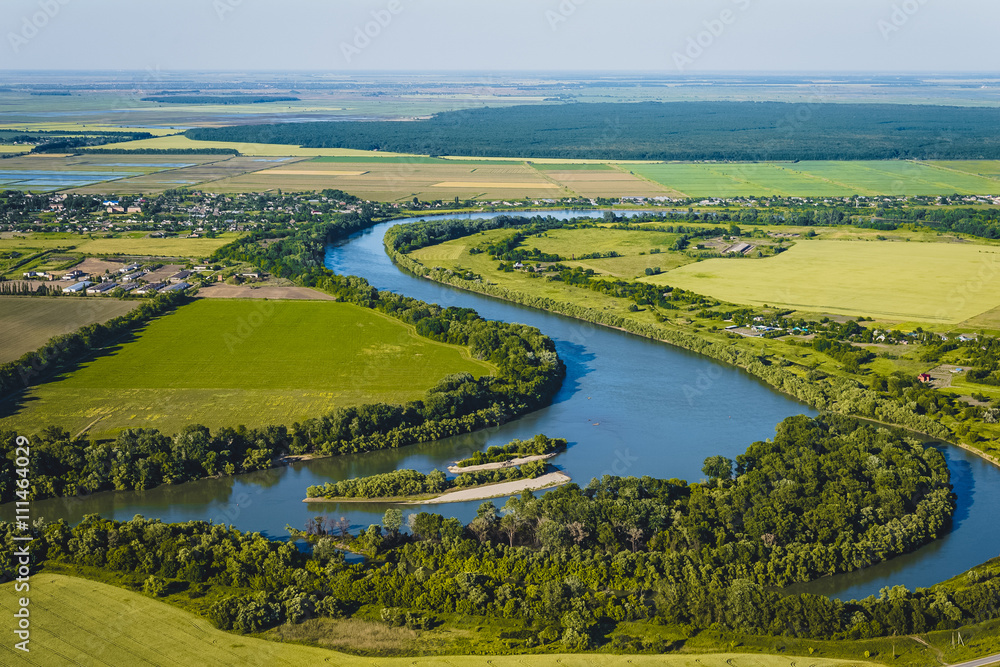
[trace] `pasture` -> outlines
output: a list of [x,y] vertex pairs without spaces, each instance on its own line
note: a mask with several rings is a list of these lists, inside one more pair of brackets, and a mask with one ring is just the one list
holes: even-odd
[[[156,599],[107,584],[42,571],[31,580],[31,654],[20,654],[8,640],[0,650],[0,660],[5,664],[57,665],[70,661],[83,666],[129,667],[136,664],[225,666],[320,665],[394,667],[471,667],[484,664],[484,657],[454,655],[396,658],[362,657],[294,643],[271,641],[219,631],[206,619]],[[813,667],[870,666],[875,663],[812,656],[805,660],[791,655],[713,653],[709,654],[623,655],[591,654],[492,655],[488,662],[499,667],[552,667],[559,665],[570,667],[621,667],[625,665],[679,667],[789,667],[806,662]],[[302,626],[282,626],[292,630],[319,623],[343,626],[354,635],[343,638],[357,642],[368,636],[373,640],[392,635],[415,635],[411,631],[389,628],[380,623],[353,621],[310,621]],[[13,582],[1,585],[0,608],[8,618],[15,614],[18,597]],[[431,636],[447,633],[443,629],[422,633]],[[335,640],[345,633],[341,631],[330,637]]]
[[467,371],[479,377],[493,372],[488,364],[471,359],[466,349],[418,337],[413,328],[381,314],[349,304],[326,301],[265,301],[200,299],[156,320],[132,338],[69,371],[27,390],[15,413],[0,420],[2,427],[30,433],[50,424],[78,433],[89,427],[94,434],[108,434],[127,427],[148,427],[172,433],[193,422],[216,428],[220,426],[286,424],[318,416],[340,406],[377,402],[402,403],[421,398],[438,380],[449,374]]
[[53,336],[70,333],[84,326],[98,322],[103,322],[126,313],[137,306],[138,302],[104,298],[46,298],[5,296],[0,298],[0,340],[4,341],[0,349],[0,364],[17,359],[26,353],[40,348]]
[[1000,264],[1000,247],[967,243],[940,243],[818,240],[801,241],[781,255],[765,259],[712,259],[684,266],[643,281],[683,288],[733,303],[774,306],[812,312],[875,317],[883,320],[957,324],[1000,306],[1000,297],[991,286]]

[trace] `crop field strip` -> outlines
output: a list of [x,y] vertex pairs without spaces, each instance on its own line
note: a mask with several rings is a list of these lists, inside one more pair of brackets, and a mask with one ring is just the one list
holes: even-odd
[[[209,667],[244,665],[251,667],[334,664],[343,667],[471,667],[483,664],[483,656],[442,656],[383,658],[355,656],[331,650],[226,633],[213,627],[206,619],[150,597],[99,582],[43,572],[35,575],[32,581],[32,627],[31,652],[26,659],[6,641],[0,651],[0,662],[11,664],[106,666],[121,667],[136,665],[202,665]],[[792,667],[803,662],[794,656],[720,653],[713,654],[617,655],[588,653],[503,656],[491,656],[489,662],[498,667],[556,667],[622,667],[626,665],[680,667]],[[0,607],[6,615],[14,614],[17,598],[13,582],[1,585]],[[813,656],[808,658],[809,667],[843,667],[872,664],[861,661],[845,661]]]
[[2,296],[0,300],[0,338],[3,342],[0,352],[0,364],[12,361],[26,353],[40,348],[53,336],[70,333],[86,325],[107,320],[131,311],[139,303],[108,298],[92,299],[47,298]]
[[153,322],[131,340],[69,372],[29,389],[22,409],[0,420],[0,425],[29,432],[54,424],[76,433],[89,427],[97,434],[134,426],[158,428],[169,434],[191,423],[219,426],[285,424],[323,414],[337,407],[375,402],[402,403],[419,398],[443,376],[465,371],[481,377],[494,371],[488,364],[470,359],[466,349],[418,337],[413,329],[391,318],[353,305],[327,301],[262,301],[201,299]]
[[990,275],[1000,263],[1000,247],[976,244],[881,242],[828,240],[801,241],[780,255],[764,259],[712,259],[680,267],[658,276],[641,280],[678,287],[733,303],[785,307],[804,311],[877,317],[889,320],[955,324],[977,317],[1000,306],[1000,295],[983,283],[982,275]]

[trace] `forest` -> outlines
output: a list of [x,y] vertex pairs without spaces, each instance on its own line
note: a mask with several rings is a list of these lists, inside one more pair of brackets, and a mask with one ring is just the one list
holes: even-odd
[[474,109],[440,113],[428,119],[409,122],[350,121],[272,124],[190,129],[184,134],[193,140],[290,144],[313,148],[345,148],[436,155],[611,159],[755,161],[776,160],[1000,159],[1000,139],[993,130],[1000,119],[1000,110],[988,108],[879,104],[799,104],[768,102],[645,102],[543,105]]
[[[947,530],[955,506],[943,455],[887,429],[828,414],[820,418],[792,417],[781,423],[773,440],[755,443],[733,461],[717,455],[705,461],[706,484],[643,478],[603,477],[581,488],[573,483],[537,498],[529,492],[510,499],[502,509],[487,501],[468,525],[425,512],[413,515],[404,533],[399,510],[388,510],[382,523],[356,534],[313,529],[310,554],[284,543],[205,522],[166,524],[138,517],[122,523],[89,516],[73,528],[63,522],[34,524],[30,549],[35,572],[49,561],[118,572],[133,586],[155,596],[190,588],[191,598],[209,596],[204,612],[220,627],[248,633],[317,616],[350,616],[367,604],[381,609],[387,623],[398,617],[416,624],[450,613],[520,619],[535,643],[559,642],[571,649],[598,647],[609,626],[631,620],[733,629],[741,632],[819,638],[870,637],[945,629],[996,617],[1000,609],[1000,581],[980,574],[959,591],[887,589],[862,601],[842,602],[808,594],[785,596],[770,588],[865,566],[919,547]],[[15,526],[0,522],[0,580],[14,575]],[[346,542],[370,555],[363,563],[347,564],[337,546]]]

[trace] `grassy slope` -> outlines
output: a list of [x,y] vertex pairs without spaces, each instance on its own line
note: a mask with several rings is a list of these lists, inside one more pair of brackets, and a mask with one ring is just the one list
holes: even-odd
[[[163,665],[308,665],[331,664],[349,667],[356,665],[381,665],[388,667],[447,665],[468,666],[485,664],[483,656],[449,656],[418,658],[363,658],[323,649],[230,634],[215,629],[207,620],[137,593],[93,581],[40,572],[31,580],[31,663],[15,653],[9,641],[0,649],[3,664],[65,664],[127,666],[140,664]],[[614,667],[627,664],[678,667],[792,667],[804,659],[777,655],[717,653],[709,655],[692,654],[631,656],[586,654],[574,655],[490,656],[490,664],[501,666],[528,665],[535,667],[555,665]],[[408,631],[390,632],[380,623],[347,622],[348,629],[375,637],[380,630],[398,643],[397,635]],[[846,661],[814,656],[807,659],[810,666],[822,667],[873,664],[855,660]],[[16,610],[13,584],[4,584],[0,607],[8,617]],[[342,633],[330,632],[334,641]]]
[[38,349],[55,335],[70,333],[86,325],[107,320],[126,313],[136,307],[139,303],[107,298],[95,299],[74,299],[19,297],[0,297],[0,340],[4,341],[0,351],[0,363],[11,361],[30,351]]
[[470,359],[464,349],[417,337],[413,329],[390,318],[353,305],[324,301],[298,301],[199,300],[150,324],[136,339],[72,372],[31,389],[20,413],[2,420],[3,427],[29,432],[54,423],[76,433],[93,423],[94,434],[130,427],[153,427],[171,433],[192,422],[210,426],[284,424],[316,416],[339,406],[373,402],[400,403],[417,399],[446,374],[467,371],[480,376],[491,372],[489,365]]

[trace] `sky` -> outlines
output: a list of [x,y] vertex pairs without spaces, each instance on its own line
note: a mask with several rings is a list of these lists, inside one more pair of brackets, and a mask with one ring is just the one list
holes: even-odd
[[248,70],[398,71],[402,70],[585,71],[589,70],[675,72],[766,71],[988,72],[1000,70],[1000,52],[995,43],[1000,21],[1000,3],[995,0],[63,0],[1,0],[0,5],[0,69]]

